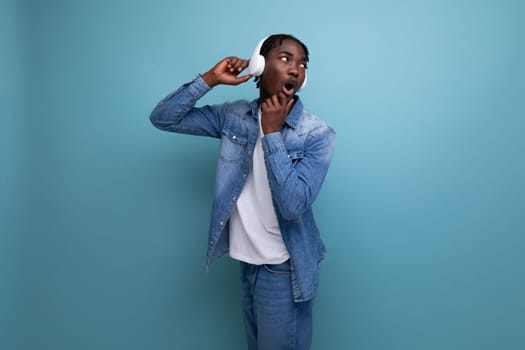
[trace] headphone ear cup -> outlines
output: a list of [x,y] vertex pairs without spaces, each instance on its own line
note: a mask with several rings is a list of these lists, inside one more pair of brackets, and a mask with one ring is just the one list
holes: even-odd
[[254,76],[259,76],[263,73],[265,65],[265,57],[259,54],[255,55],[255,54],[251,57],[248,68],[248,73]]
[[258,76],[262,75],[263,72],[265,67],[265,57],[260,54],[261,48],[263,44],[266,40],[269,37],[266,37],[261,40],[260,41],[256,47],[250,59],[250,61],[248,67],[248,72],[249,74],[254,76]]
[[307,83],[307,75],[305,72],[305,77],[303,82],[299,89],[296,91],[300,91],[303,90]]

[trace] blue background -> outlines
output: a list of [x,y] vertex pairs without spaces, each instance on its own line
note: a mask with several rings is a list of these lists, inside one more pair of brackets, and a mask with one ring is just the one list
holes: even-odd
[[[1,60],[0,189],[0,349],[244,349],[237,264],[225,257],[205,272],[205,254],[218,144],[216,140],[160,132],[149,124],[148,114],[162,97],[229,54],[248,57],[261,37],[274,32],[289,32],[304,40],[311,52],[308,86],[301,94],[306,106],[329,122],[338,132],[336,155],[314,209],[329,253],[322,266],[321,284],[315,306],[315,331],[313,349],[525,349],[525,170],[524,1],[271,1],[252,3],[244,1],[89,1],[4,1],[0,5]],[[200,102],[213,103],[258,96],[253,81],[238,87],[217,87]]]

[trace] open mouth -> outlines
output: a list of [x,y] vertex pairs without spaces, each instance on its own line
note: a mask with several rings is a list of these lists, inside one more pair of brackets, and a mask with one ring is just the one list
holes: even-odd
[[287,96],[291,96],[294,94],[297,84],[295,81],[288,81],[290,82],[286,82],[283,87],[283,91]]

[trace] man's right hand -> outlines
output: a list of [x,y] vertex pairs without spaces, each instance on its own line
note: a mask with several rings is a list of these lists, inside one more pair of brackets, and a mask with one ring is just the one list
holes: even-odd
[[209,87],[213,88],[215,86],[220,84],[233,85],[237,85],[247,81],[253,76],[249,74],[241,76],[237,76],[249,65],[249,60],[245,60],[237,57],[227,57],[219,62],[210,70],[202,75],[203,79]]

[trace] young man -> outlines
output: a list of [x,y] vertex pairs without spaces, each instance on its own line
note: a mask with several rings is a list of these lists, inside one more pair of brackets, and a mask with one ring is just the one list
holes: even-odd
[[[241,279],[244,319],[249,349],[309,349],[312,336],[312,303],[319,279],[319,264],[323,257],[325,250],[313,217],[312,205],[321,187],[332,157],[336,133],[323,121],[305,109],[296,92],[304,86],[309,55],[307,46],[291,35],[279,34],[270,36],[259,43],[250,61],[236,57],[228,57],[220,61],[211,69],[160,101],[150,116],[152,123],[162,130],[221,138],[215,193],[210,226],[207,265],[226,253],[241,262]],[[197,100],[218,84],[237,85],[248,81],[252,75],[256,76],[259,98],[251,102],[241,100],[220,105],[195,107]],[[249,66],[251,74],[239,75]]]

